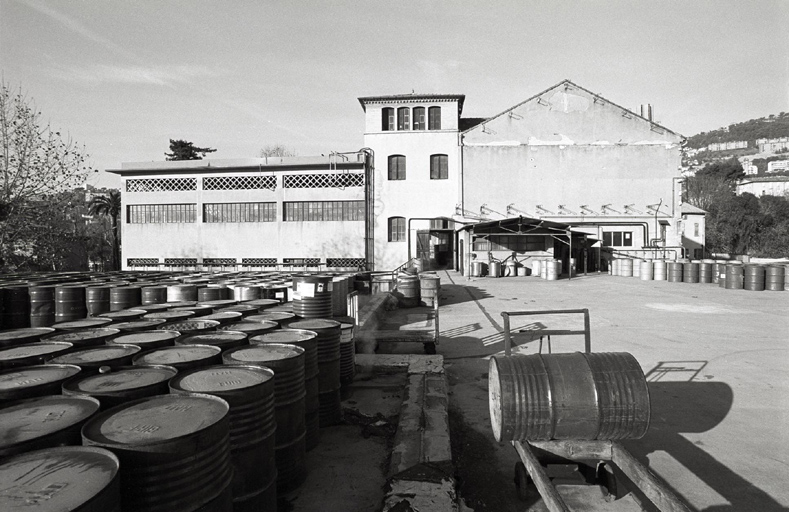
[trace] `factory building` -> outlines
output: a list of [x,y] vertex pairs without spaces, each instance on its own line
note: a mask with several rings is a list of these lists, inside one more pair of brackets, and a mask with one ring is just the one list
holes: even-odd
[[413,262],[425,269],[468,269],[472,260],[514,260],[527,267],[530,259],[559,258],[566,273],[573,260],[580,269],[599,269],[602,261],[613,256],[652,257],[700,257],[704,246],[703,214],[681,205],[680,148],[684,137],[652,121],[650,106],[639,115],[566,80],[490,118],[463,118],[465,96],[461,94],[410,94],[360,97],[359,101],[364,112],[364,151],[323,157],[299,157],[234,161],[212,160],[123,164],[116,172],[123,179],[123,268],[160,267],[287,268],[391,270]]

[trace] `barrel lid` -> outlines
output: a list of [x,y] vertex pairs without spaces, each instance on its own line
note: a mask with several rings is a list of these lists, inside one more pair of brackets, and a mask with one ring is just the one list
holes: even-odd
[[340,328],[341,326],[340,322],[327,319],[304,319],[291,323],[289,327],[296,329],[303,329],[317,331],[335,328]]
[[279,301],[275,299],[253,299],[255,300],[245,301],[241,303],[244,305],[250,305],[258,308],[265,307],[270,307],[279,304]]
[[189,306],[193,306],[197,304],[197,301],[178,301],[176,302],[168,302],[167,305],[171,308],[185,307]]
[[281,329],[252,337],[249,342],[256,343],[294,343],[311,340],[317,338],[317,332],[301,329]]
[[47,327],[37,327],[35,328],[23,328],[6,330],[0,331],[0,345],[9,341],[32,340],[46,335],[55,332],[55,329]]
[[12,361],[16,359],[22,359],[30,357],[43,356],[50,354],[62,352],[71,348],[73,345],[67,342],[51,341],[42,341],[0,349],[0,361]]
[[263,363],[267,361],[279,361],[294,358],[304,353],[304,349],[295,345],[283,344],[267,344],[263,345],[254,345],[247,347],[241,347],[227,351],[223,356],[228,359],[245,363]]
[[204,368],[182,373],[172,380],[170,384],[171,388],[185,391],[194,392],[210,393],[242,389],[253,387],[269,381],[274,378],[274,372],[270,369],[258,366],[243,366],[219,365],[212,367]]
[[280,326],[275,322],[267,321],[254,322],[250,321],[240,321],[224,325],[218,327],[219,330],[224,330],[237,331],[246,333],[260,331],[266,329],[275,329]]
[[154,330],[135,333],[123,334],[108,342],[112,344],[137,344],[137,345],[169,340],[173,340],[181,335],[178,331],[164,330]]
[[123,357],[135,354],[141,351],[141,347],[134,345],[106,345],[78,350],[70,353],[56,356],[49,360],[50,363],[61,364],[71,364],[79,366],[86,363],[98,363]]
[[169,380],[176,374],[176,369],[164,366],[137,366],[115,370],[108,373],[98,374],[70,380],[63,385],[64,390],[92,395],[111,395],[118,392],[150,386]]
[[77,345],[88,340],[103,339],[119,334],[120,330],[116,328],[96,328],[87,330],[68,332],[62,332],[47,337],[45,341],[54,341],[69,342]]
[[191,311],[197,313],[201,313],[210,312],[213,310],[213,306],[207,305],[196,304],[191,306],[184,306],[174,307],[169,310],[172,311]]
[[135,320],[113,324],[114,328],[120,331],[133,331],[151,329],[166,322],[166,319],[138,319],[140,320]]
[[201,320],[186,320],[182,321],[165,323],[156,327],[156,330],[168,330],[177,331],[181,333],[213,329],[217,328],[220,324],[218,321],[206,320],[199,319]]
[[181,345],[197,344],[214,345],[219,346],[245,340],[248,338],[247,333],[241,331],[227,330],[221,330],[208,333],[197,334],[189,336],[179,341]]
[[156,319],[175,320],[179,320],[188,318],[194,316],[195,313],[192,311],[173,311],[170,310],[166,311],[161,311],[149,313],[145,314],[143,318],[148,319]]
[[226,321],[231,321],[241,319],[243,315],[239,312],[233,311],[224,311],[222,312],[215,313],[201,317],[201,319],[206,320],[212,320],[221,322]]
[[148,313],[144,310],[136,309],[128,309],[124,310],[102,313],[97,318],[107,318],[115,320],[126,320],[139,318]]
[[254,306],[243,304],[237,304],[222,308],[217,310],[217,312],[228,311],[235,311],[244,313],[257,312],[258,308]]
[[194,344],[192,345],[179,345],[171,347],[165,347],[140,354],[134,357],[133,364],[138,365],[167,365],[207,359],[222,353],[219,347],[202,344]]
[[87,318],[76,320],[57,323],[51,326],[57,330],[68,330],[87,329],[103,327],[111,323],[111,320],[106,318]]
[[90,442],[110,447],[145,446],[174,440],[203,430],[219,422],[227,415],[229,408],[228,403],[217,397],[206,395],[158,395],[128,402],[99,414],[87,422],[82,431],[83,437]]
[[0,479],[4,484],[0,496],[0,510],[21,510],[36,512],[59,512],[69,510],[83,510],[82,506],[98,495],[111,484],[118,474],[119,462],[116,456],[109,451],[101,448],[80,446],[66,446],[68,447],[51,448],[24,453],[6,459],[0,463]]
[[219,299],[217,300],[199,301],[198,304],[201,305],[206,305],[216,307],[225,307],[235,305],[239,302],[232,299]]
[[290,312],[282,311],[269,311],[267,310],[263,312],[255,315],[251,315],[245,318],[246,321],[261,322],[265,321],[278,322],[283,320],[287,320],[295,318],[295,314]]
[[35,387],[61,381],[78,374],[81,370],[78,366],[72,365],[47,364],[0,370],[0,392],[4,391]]
[[134,309],[144,310],[147,313],[169,310],[170,306],[167,304],[148,304],[146,305],[139,305],[134,307]]
[[5,448],[63,430],[88,418],[98,411],[100,404],[95,398],[79,396],[49,395],[10,402],[0,406],[0,423],[3,427],[0,431],[0,454]]

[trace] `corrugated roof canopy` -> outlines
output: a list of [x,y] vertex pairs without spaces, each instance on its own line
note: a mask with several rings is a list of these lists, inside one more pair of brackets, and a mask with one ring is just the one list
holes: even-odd
[[490,221],[486,221],[468,225],[463,228],[476,235],[485,234],[501,234],[566,235],[569,230],[575,236],[581,237],[588,236],[587,232],[571,231],[570,225],[562,223],[520,216],[512,218]]

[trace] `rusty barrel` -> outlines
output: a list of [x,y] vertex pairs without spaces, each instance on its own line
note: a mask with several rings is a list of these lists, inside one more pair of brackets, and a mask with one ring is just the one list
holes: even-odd
[[294,314],[302,318],[330,318],[332,315],[332,276],[308,275],[294,275],[292,280],[293,300],[293,310]]
[[34,450],[69,445],[81,445],[80,430],[83,424],[99,410],[99,401],[89,397],[73,397],[57,395],[48,395],[4,403],[0,404],[0,425],[4,425],[0,432],[0,459],[13,455]]
[[139,353],[132,360],[133,366],[156,366],[163,365],[172,367],[180,372],[186,370],[201,368],[214,365],[221,364],[221,349],[215,346],[191,344],[193,345],[176,346],[159,348]]
[[0,511],[53,511],[86,512],[121,512],[119,460],[114,454],[104,449],[80,446],[64,446],[43,449],[22,453],[0,461],[0,482],[4,483],[0,498]]
[[276,510],[276,486],[277,472],[275,458],[275,446],[277,426],[275,412],[274,371],[260,366],[240,366],[220,365],[186,371],[169,381],[172,394],[206,393],[224,399],[229,405],[229,423],[230,459],[234,469],[233,486],[233,512],[245,511]]
[[30,310],[29,321],[31,327],[48,327],[55,323],[55,286],[31,286],[29,289]]
[[26,328],[12,329],[0,331],[0,348],[32,343],[40,341],[43,337],[48,336],[55,332],[55,329],[48,327],[38,327],[34,328]]
[[488,384],[490,417],[494,436],[497,441],[569,439],[588,440],[612,440],[643,437],[648,430],[650,418],[649,392],[644,374],[636,359],[629,353],[577,353],[523,355],[506,357],[495,356],[490,359]]
[[264,345],[270,343],[282,343],[296,345],[305,350],[305,412],[306,450],[311,450],[319,444],[320,438],[320,428],[319,417],[320,413],[319,388],[318,343],[316,333],[312,331],[299,329],[281,329],[253,337],[248,341],[252,345]]
[[290,328],[312,331],[316,333],[317,347],[317,356],[319,372],[319,405],[320,409],[319,422],[321,427],[334,425],[342,421],[340,369],[340,358],[341,324],[337,321],[325,319],[309,319],[291,323]]
[[135,400],[98,414],[89,420],[82,429],[83,445],[106,448],[117,456],[121,466],[121,498],[124,510],[155,512],[195,511],[208,512],[229,512],[232,508],[232,467],[230,463],[228,405],[224,400],[210,395],[171,395],[167,394]]
[[55,320],[59,323],[87,318],[88,314],[86,303],[86,288],[79,286],[57,286],[55,292]]
[[57,395],[61,393],[61,386],[63,382],[79,374],[81,370],[78,366],[71,365],[42,364],[19,368],[0,369],[0,403],[8,401],[47,395]]
[[223,364],[247,366],[251,365],[264,366],[274,371],[275,414],[277,427],[275,453],[277,472],[277,489],[285,491],[299,487],[306,477],[305,406],[304,367],[305,351],[299,347],[287,344],[265,344],[231,349],[223,354]]
[[131,366],[121,367],[106,373],[75,377],[63,383],[61,392],[65,395],[91,396],[100,402],[102,411],[140,398],[169,393],[168,381],[177,374],[177,369],[168,366],[160,365],[158,366]]
[[103,368],[108,368],[112,370],[132,365],[133,357],[142,350],[135,345],[108,345],[104,346],[90,347],[51,357],[46,361],[51,364],[69,364],[77,366],[81,368],[81,375],[88,375],[100,373]]
[[770,291],[785,291],[786,269],[783,265],[768,265],[765,269],[765,290]]
[[8,347],[0,349],[0,368],[14,368],[42,364],[50,357],[65,353],[72,349],[72,343],[45,340],[40,342]]

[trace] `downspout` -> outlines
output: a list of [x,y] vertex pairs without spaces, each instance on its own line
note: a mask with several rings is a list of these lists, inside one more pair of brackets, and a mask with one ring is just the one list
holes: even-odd
[[364,236],[365,254],[365,266],[367,271],[372,271],[374,268],[374,151],[370,148],[363,148],[358,151],[365,155],[365,230]]

